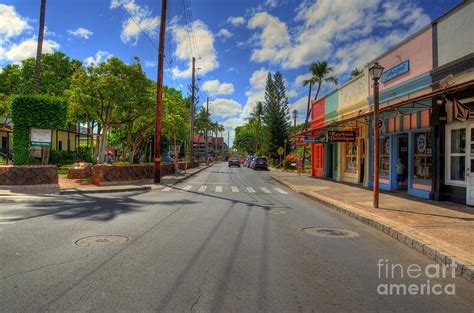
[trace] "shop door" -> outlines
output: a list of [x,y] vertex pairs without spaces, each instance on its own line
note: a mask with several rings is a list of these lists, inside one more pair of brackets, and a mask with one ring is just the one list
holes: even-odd
[[329,167],[328,172],[327,170],[328,176],[328,178],[332,179],[333,178],[333,174],[334,168],[333,169],[334,151],[334,144],[330,143],[329,146],[329,160],[327,163]]
[[408,135],[400,135],[398,138],[398,151],[397,159],[395,160],[395,164],[396,190],[407,190],[407,185],[408,178],[407,180],[408,164]]
[[468,156],[466,159],[466,179],[467,183],[466,188],[466,204],[472,206],[474,205],[474,124],[469,127],[468,139],[469,137]]

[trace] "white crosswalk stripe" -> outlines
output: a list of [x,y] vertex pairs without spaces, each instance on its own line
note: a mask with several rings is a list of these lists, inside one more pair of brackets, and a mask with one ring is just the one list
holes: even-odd
[[203,185],[199,187],[198,192],[205,192],[207,189],[207,185]]
[[186,185],[186,186],[182,188],[182,190],[187,191],[189,191],[192,187],[192,185]]
[[15,221],[3,222],[0,221],[0,225],[4,225],[11,224],[15,223]]
[[273,188],[273,189],[282,194],[289,194],[287,192],[279,188]]
[[231,188],[232,192],[237,193],[239,192],[239,190],[237,186],[231,186]]
[[221,186],[216,186],[215,188],[215,192],[222,193],[223,191],[223,187]]
[[169,187],[165,187],[165,189],[164,187],[162,191],[166,192],[171,190],[173,188]]
[[269,189],[265,187],[261,187],[260,189],[265,193],[269,194],[272,193]]
[[247,191],[250,193],[256,193],[255,189],[251,187],[247,187]]

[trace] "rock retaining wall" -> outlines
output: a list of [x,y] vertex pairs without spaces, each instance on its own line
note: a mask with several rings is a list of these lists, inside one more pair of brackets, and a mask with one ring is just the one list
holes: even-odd
[[57,166],[53,165],[22,165],[24,166],[16,165],[11,165],[9,166],[0,166],[0,185],[15,186],[33,185],[52,184],[58,184],[58,170]]
[[[99,186],[104,185],[116,184],[121,182],[145,180],[154,178],[154,164],[150,163],[144,164],[118,165],[96,165],[92,166],[92,184]],[[173,164],[161,164],[161,176],[164,176],[174,174]],[[186,162],[179,162],[179,169],[185,169]],[[191,167],[188,162],[187,168],[197,167],[199,165],[196,161]]]

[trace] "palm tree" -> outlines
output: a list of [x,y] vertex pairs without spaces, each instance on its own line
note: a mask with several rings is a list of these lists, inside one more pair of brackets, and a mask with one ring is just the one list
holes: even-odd
[[351,72],[351,78],[356,77],[363,73],[363,69],[362,69],[355,67]]
[[254,110],[255,111],[250,114],[252,119],[254,119],[256,123],[256,151],[258,151],[260,143],[259,137],[263,113],[263,103],[260,101],[258,101],[255,106]]
[[45,16],[46,4],[46,0],[41,0],[40,16],[39,25],[38,41],[37,46],[37,50],[35,67],[33,87],[32,93],[35,94],[39,92],[40,85],[41,69],[41,64],[42,50],[44,35]]
[[[311,77],[303,82],[303,86],[309,85],[309,91],[308,96],[306,116],[305,120],[304,131],[306,131],[308,126],[308,120],[312,110],[311,105],[311,92],[313,84],[317,84],[317,91],[314,100],[317,100],[321,87],[323,83],[333,83],[337,85],[338,81],[337,76],[329,76],[333,69],[330,67],[326,61],[322,62],[313,63],[310,65],[310,69]],[[305,168],[306,145],[304,146],[303,151],[303,172]]]

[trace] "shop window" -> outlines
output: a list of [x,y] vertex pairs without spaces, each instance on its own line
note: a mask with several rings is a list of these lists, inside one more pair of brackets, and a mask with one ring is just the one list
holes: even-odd
[[389,177],[390,163],[390,157],[389,159],[390,151],[390,138],[391,137],[387,136],[385,137],[381,137],[379,141],[379,153],[380,157],[379,164],[379,173],[381,177]]
[[357,144],[355,141],[354,143],[350,142],[351,143],[345,143],[345,167],[344,171],[347,172],[356,172],[357,170]]
[[425,132],[415,133],[414,136],[414,173],[414,179],[427,180],[431,180],[432,176],[432,138],[430,130]]
[[448,159],[449,163],[448,170],[449,168],[449,179],[454,182],[465,182],[465,164],[466,156],[465,158],[466,140],[466,128],[459,128],[457,129],[452,129],[449,134],[449,142],[450,146]]

